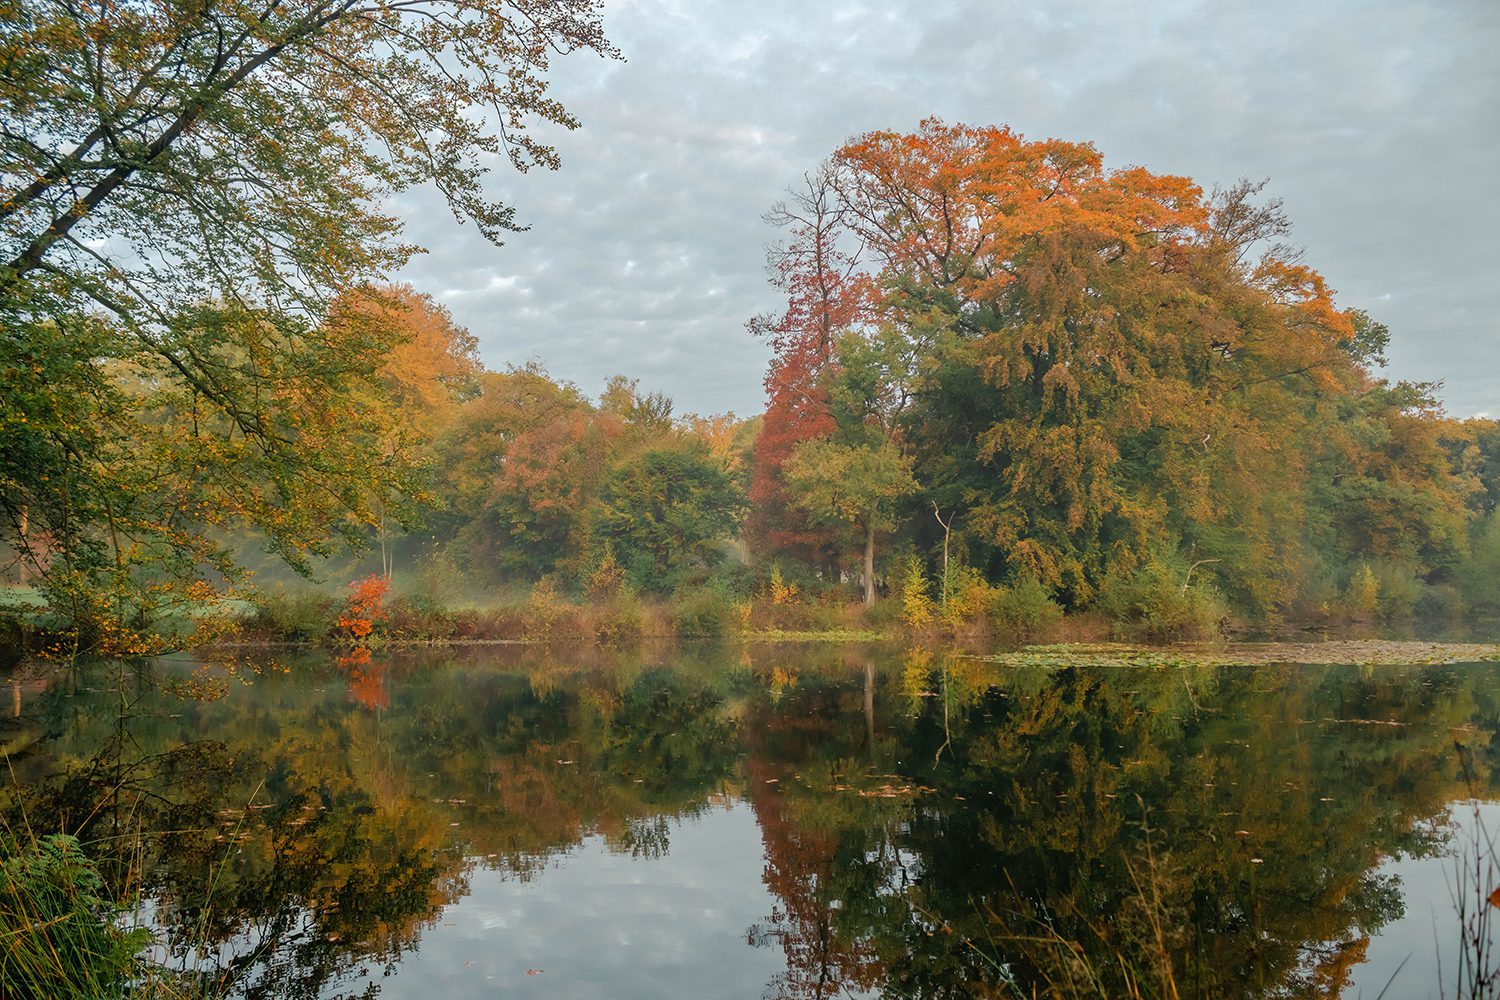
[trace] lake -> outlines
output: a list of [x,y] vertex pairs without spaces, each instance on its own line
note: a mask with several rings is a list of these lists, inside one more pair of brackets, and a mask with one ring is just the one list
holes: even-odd
[[0,741],[10,762],[0,800],[10,824],[79,832],[114,883],[142,889],[134,919],[156,928],[155,956],[242,997],[999,997],[1124,995],[1202,997],[1456,997],[1466,931],[1485,941],[1496,874],[1481,846],[1500,826],[1500,665],[1215,667],[1003,666],[960,656],[875,646],[686,646],[625,652],[504,645],[363,655],[271,651],[207,665],[185,656],[12,681]]

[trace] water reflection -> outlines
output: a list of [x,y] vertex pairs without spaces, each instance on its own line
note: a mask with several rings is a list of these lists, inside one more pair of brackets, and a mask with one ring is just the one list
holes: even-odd
[[1494,794],[1499,667],[999,670],[970,659],[866,649],[718,648],[611,656],[505,647],[339,661],[313,655],[208,672],[185,660],[95,667],[45,684],[12,685],[21,710],[0,729],[15,779],[1,794],[9,823],[79,832],[121,886],[144,884],[166,956],[242,996],[489,995],[501,984],[516,995],[641,996],[693,992],[680,975],[709,975],[722,995],[926,997],[1124,995],[1134,982],[1143,996],[1338,996],[1367,957],[1373,935],[1403,913],[1403,887],[1386,862],[1431,856],[1443,841],[1451,801]]

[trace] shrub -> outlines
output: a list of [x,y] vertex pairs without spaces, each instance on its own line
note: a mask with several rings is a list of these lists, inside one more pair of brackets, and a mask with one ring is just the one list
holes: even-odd
[[430,602],[424,594],[417,597],[403,596],[393,599],[384,610],[384,631],[391,636],[402,640],[431,641],[459,638],[461,613]]
[[1411,617],[1422,599],[1427,584],[1418,576],[1418,568],[1413,563],[1390,560],[1379,560],[1371,567],[1378,583],[1378,595],[1377,608],[1379,616],[1386,620]]
[[644,631],[646,614],[641,602],[630,590],[621,590],[607,601],[593,608],[591,628],[594,639],[601,643],[613,643],[638,639]]
[[1201,577],[1190,582],[1186,564],[1178,558],[1157,556],[1128,574],[1113,573],[1104,581],[1099,602],[1103,610],[1114,620],[1117,631],[1128,637],[1164,642],[1215,636],[1227,615],[1227,609],[1217,591]]
[[102,877],[74,837],[63,835],[45,836],[24,847],[0,834],[0,941],[0,995],[14,1000],[123,997],[137,969],[137,954],[150,941],[147,929],[126,930],[118,926],[121,909],[106,897]]
[[1419,618],[1430,621],[1453,622],[1459,621],[1469,614],[1470,610],[1459,587],[1449,584],[1438,584],[1425,587],[1415,609],[1415,613]]
[[937,606],[928,591],[928,584],[921,559],[915,555],[908,555],[901,563],[896,576],[900,595],[903,621],[909,629],[920,632],[930,627],[936,619]]
[[943,617],[950,628],[958,629],[968,624],[980,621],[987,617],[997,592],[974,566],[958,566],[951,569],[948,576],[947,591],[942,610]]
[[558,591],[555,583],[551,577],[544,577],[532,587],[526,610],[526,631],[529,638],[549,639],[559,627],[572,608]]
[[678,635],[690,637],[717,637],[728,633],[739,616],[733,602],[724,594],[714,588],[699,588],[678,595],[672,610],[673,623]]
[[259,596],[256,600],[256,609],[250,627],[268,632],[277,638],[290,641],[309,642],[326,638],[332,628],[335,615],[335,603],[332,598],[309,591],[291,592],[279,591]]
[[1455,573],[1455,581],[1463,601],[1477,612],[1493,615],[1500,612],[1500,516],[1493,513],[1483,519],[1474,530],[1469,554],[1459,565]]
[[344,608],[336,624],[347,640],[357,643],[367,640],[373,632],[376,625],[385,619],[384,603],[391,586],[390,578],[380,574],[372,574],[350,584]]
[[1340,611],[1343,589],[1339,570],[1335,567],[1320,564],[1306,573],[1299,590],[1292,598],[1287,609],[1288,616],[1294,619],[1314,620],[1320,618],[1330,618]]
[[433,554],[419,565],[413,574],[402,576],[399,590],[415,610],[422,614],[428,614],[458,605],[462,600],[466,587],[466,577],[446,552]]
[[591,602],[606,602],[621,591],[625,582],[625,572],[615,557],[612,547],[606,546],[604,554],[584,579],[584,593]]
[[773,567],[767,590],[767,598],[773,606],[792,605],[799,603],[799,592],[797,583],[785,579],[780,564]]
[[860,608],[864,626],[880,632],[894,631],[903,622],[901,601],[894,597],[878,598],[874,605]]
[[1023,639],[1038,637],[1056,628],[1062,622],[1064,611],[1044,585],[1032,578],[993,590],[988,610],[992,625],[997,632],[1010,638]]

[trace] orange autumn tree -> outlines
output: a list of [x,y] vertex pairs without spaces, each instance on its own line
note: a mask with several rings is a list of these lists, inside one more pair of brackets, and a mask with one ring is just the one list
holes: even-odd
[[477,381],[483,368],[479,360],[477,339],[465,328],[456,324],[447,308],[406,284],[363,288],[345,293],[331,306],[329,322],[392,341],[377,375],[389,402],[401,415],[402,424],[420,437],[430,437],[437,428],[450,421],[461,402],[477,394]]
[[[1330,518],[1313,476],[1330,434],[1352,404],[1380,388],[1353,314],[1338,307],[1324,279],[1284,243],[1290,227],[1279,205],[1247,181],[1210,194],[1188,179],[1131,167],[1109,169],[1092,144],[1027,140],[1009,128],[952,125],[930,118],[912,132],[872,131],[843,145],[819,174],[821,195],[793,229],[812,250],[771,260],[790,300],[773,346],[761,482],[770,481],[786,459],[765,447],[777,407],[806,416],[801,426],[780,420],[781,433],[798,441],[834,431],[821,391],[835,380],[822,321],[900,355],[911,375],[896,434],[922,486],[907,509],[908,537],[921,545],[938,529],[913,514],[934,504],[956,516],[966,557],[997,579],[1035,579],[1075,606],[1086,606],[1145,570],[1186,583],[1190,564],[1247,610],[1273,615],[1369,543]],[[1383,482],[1426,478],[1446,500],[1408,489],[1382,492],[1389,531],[1446,539],[1462,536],[1453,523],[1435,524],[1433,511],[1461,512],[1467,479],[1433,474],[1434,448],[1404,450],[1392,463],[1368,462]],[[837,247],[855,247],[832,288],[868,290],[857,311],[807,310],[827,265],[816,251],[819,218],[837,220]],[[1429,417],[1416,397],[1380,411],[1381,433],[1412,438],[1406,422]],[[1395,547],[1422,553],[1418,573],[1441,573],[1432,544]]]
[[379,574],[373,574],[350,584],[344,608],[340,615],[337,624],[349,641],[358,646],[363,644],[372,634],[376,625],[385,618],[384,602],[391,586],[390,578]]

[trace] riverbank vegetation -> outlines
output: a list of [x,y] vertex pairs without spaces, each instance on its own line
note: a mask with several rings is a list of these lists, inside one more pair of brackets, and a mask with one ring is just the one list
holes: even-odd
[[[222,511],[181,529],[205,547],[186,561],[156,559],[159,546],[138,537],[116,551],[107,518],[70,543],[45,530],[38,503],[15,505],[11,571],[40,587],[40,600],[14,589],[3,613],[35,635],[64,636],[67,650],[154,651],[164,630],[180,642],[206,607],[247,608],[250,636],[302,642],[334,639],[351,582],[374,574],[390,582],[380,634],[405,640],[593,638],[610,643],[644,635],[843,631],[998,639],[1111,638],[1156,641],[1213,638],[1227,625],[1383,623],[1495,613],[1500,541],[1494,518],[1500,435],[1492,421],[1445,419],[1426,388],[1380,383],[1371,365],[1385,332],[1357,314],[1322,353],[1322,375],[1268,372],[1254,345],[1171,354],[1160,361],[1176,385],[1116,342],[1129,377],[1082,406],[1136,414],[1092,443],[1105,424],[1056,425],[1068,395],[1028,416],[1032,445],[1049,436],[1067,460],[983,453],[976,409],[997,394],[963,309],[919,345],[873,304],[874,328],[848,331],[802,379],[797,405],[776,398],[796,355],[784,347],[772,363],[770,409],[756,418],[673,416],[671,401],[620,376],[593,399],[535,366],[492,372],[478,364],[473,340],[435,302],[405,287],[378,293],[399,333],[365,388],[382,425],[403,430],[420,484],[401,505],[333,518],[355,552],[315,546],[288,549]],[[1161,426],[1134,397],[1144,380],[1174,398],[1217,393],[1191,426]],[[848,507],[847,492],[889,459],[910,481]],[[79,523],[77,484],[46,499],[60,517]],[[1081,478],[1034,493],[1039,467]],[[1214,446],[1217,435],[1254,435],[1261,449]],[[1262,310],[1291,324],[1302,307],[1261,301]],[[161,426],[166,414],[143,407],[135,435]],[[875,447],[873,467],[848,450]],[[885,413],[875,402],[900,398],[900,410]],[[1178,288],[1152,308],[1188,297]],[[309,581],[284,570],[287,555]],[[849,443],[879,431],[881,442]]]

